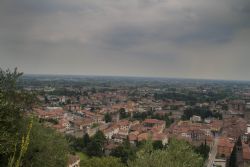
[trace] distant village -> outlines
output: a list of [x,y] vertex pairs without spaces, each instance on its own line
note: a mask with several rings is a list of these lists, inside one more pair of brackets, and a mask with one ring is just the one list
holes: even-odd
[[[208,161],[213,162],[213,165],[226,166],[232,156],[236,156],[237,163],[243,167],[250,164],[250,90],[241,90],[233,88],[232,94],[236,96],[232,98],[223,97],[216,99],[209,99],[209,94],[219,91],[220,88],[213,89],[211,86],[201,87],[200,85],[190,88],[183,86],[174,90],[167,89],[168,93],[162,94],[166,89],[159,88],[147,86],[124,87],[120,86],[100,91],[99,89],[68,86],[64,89],[72,94],[66,93],[51,93],[56,91],[57,87],[44,87],[34,88],[26,87],[26,89],[42,92],[38,96],[40,104],[36,107],[32,113],[43,122],[45,126],[52,127],[58,132],[76,137],[83,137],[86,133],[91,137],[98,131],[102,131],[108,141],[105,145],[105,154],[109,155],[111,150],[122,144],[125,140],[129,141],[131,145],[135,145],[139,142],[147,140],[160,141],[164,146],[173,138],[185,140],[194,146],[205,144],[210,147],[210,151]],[[194,100],[190,103],[190,99],[186,100],[182,100],[177,93],[189,96],[190,92],[196,92],[195,97],[207,97],[209,100]]]

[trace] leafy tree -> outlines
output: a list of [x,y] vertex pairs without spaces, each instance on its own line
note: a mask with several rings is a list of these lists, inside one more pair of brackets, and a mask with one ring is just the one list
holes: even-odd
[[9,70],[2,70],[0,67],[0,165],[6,165],[10,156],[12,156],[15,151],[15,148],[20,146],[22,139],[23,135],[27,132],[21,133],[20,134],[22,126],[21,125],[23,116],[25,111],[32,109],[33,99],[34,94],[30,94],[25,91],[17,89],[17,84],[18,80],[22,74],[15,69],[13,72]]
[[229,159],[229,167],[237,167],[237,147],[242,147],[241,137],[239,137],[233,148],[231,155]]
[[26,136],[23,136],[21,142],[20,151],[17,151],[16,147],[15,145],[15,150],[13,155],[10,158],[8,163],[8,167],[18,167],[22,166],[23,162],[23,158],[27,151],[29,145],[30,139],[30,134],[33,124],[33,120],[31,120],[30,124],[29,124]]
[[200,155],[195,153],[191,146],[187,143],[183,141],[179,141],[174,139],[173,141],[172,139],[167,149],[161,150],[153,150],[152,143],[151,144],[147,142],[146,146],[141,150],[137,153],[137,159],[133,161],[129,161],[128,165],[132,167],[156,167],[154,166],[161,167],[171,166],[176,167],[199,167],[203,166],[203,159]]
[[182,117],[183,120],[188,120],[194,115],[201,116],[202,120],[203,119],[210,117],[214,117],[217,118],[222,119],[222,115],[221,114],[216,112],[212,112],[212,111],[205,107],[196,107],[194,108],[190,108],[184,111],[184,115]]
[[60,134],[49,128],[46,128],[41,125],[36,121],[34,121],[30,136],[30,144],[26,154],[25,155],[23,165],[27,167],[31,166],[42,167],[46,166],[47,167],[61,167],[66,166],[67,162],[67,157],[69,152],[67,140]]
[[113,121],[112,120],[112,118],[110,114],[108,113],[106,113],[104,118],[106,123]]
[[204,145],[203,142],[201,145],[195,148],[195,150],[198,154],[203,155],[201,156],[205,159],[207,159],[209,155],[210,148],[206,143],[206,141]]
[[100,157],[94,157],[89,159],[83,160],[80,162],[80,165],[86,167],[125,167],[125,165],[121,163],[121,161],[117,158],[109,156],[108,157],[104,157],[98,158]]
[[123,144],[117,147],[113,150],[111,152],[111,156],[117,157],[122,159],[121,160],[121,161],[126,164],[128,160],[134,160],[136,153],[136,148],[132,147],[131,146],[128,140],[125,140]]
[[89,135],[86,133],[83,137],[83,144],[85,148],[90,142],[91,141]]
[[85,145],[83,141],[83,138],[77,138],[71,135],[66,135],[66,138],[70,147],[72,151],[83,151],[85,147]]
[[163,149],[164,145],[163,147],[162,141],[154,141],[153,143],[153,147],[155,150],[158,149]]
[[236,167],[237,156],[237,152],[236,147],[234,147],[231,154],[229,161],[229,167]]
[[122,108],[119,110],[120,118],[123,119],[130,117],[130,114],[126,112],[124,108]]
[[95,135],[93,136],[92,140],[95,141],[96,141],[102,145],[106,142],[106,140],[105,136],[102,131],[97,131]]
[[[38,121],[33,119],[32,125],[26,113],[31,110],[35,102],[35,95],[18,88],[17,87],[18,78],[23,74],[18,72],[16,68],[13,73],[9,70],[5,70],[0,69],[0,166],[7,166],[8,161],[10,166],[38,166],[36,167],[43,166],[66,166],[67,157],[68,153],[67,143],[65,139],[59,134],[50,129],[45,128],[38,123]],[[30,126],[30,128],[26,129]]]
[[87,154],[90,156],[102,156],[103,154],[103,147],[100,142],[93,140],[95,141],[91,141],[87,147]]
[[103,155],[103,151],[104,145],[106,141],[106,139],[104,135],[101,131],[97,131],[97,132],[93,137],[92,139],[91,137],[91,143],[90,141],[87,147],[86,151],[89,156],[101,156]]

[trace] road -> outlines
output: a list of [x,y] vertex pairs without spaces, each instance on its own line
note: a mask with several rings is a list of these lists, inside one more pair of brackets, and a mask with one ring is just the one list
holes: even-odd
[[207,167],[213,167],[213,164],[216,157],[217,152],[218,138],[217,136],[214,140],[214,144],[209,154],[208,163],[207,162]]

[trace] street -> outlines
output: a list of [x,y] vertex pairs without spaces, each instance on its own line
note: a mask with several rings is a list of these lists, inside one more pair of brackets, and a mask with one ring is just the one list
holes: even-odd
[[218,138],[217,136],[214,141],[214,144],[211,151],[210,150],[208,161],[207,167],[213,167],[213,163],[215,159],[217,152]]

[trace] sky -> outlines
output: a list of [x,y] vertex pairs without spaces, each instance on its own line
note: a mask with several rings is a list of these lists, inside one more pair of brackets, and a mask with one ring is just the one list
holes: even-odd
[[4,69],[17,67],[21,71],[28,74],[59,74],[92,75],[139,76],[188,78],[250,80],[250,0],[245,0],[0,0],[0,67]]

